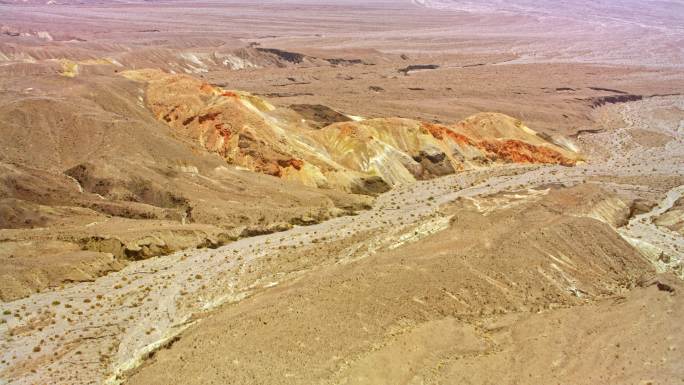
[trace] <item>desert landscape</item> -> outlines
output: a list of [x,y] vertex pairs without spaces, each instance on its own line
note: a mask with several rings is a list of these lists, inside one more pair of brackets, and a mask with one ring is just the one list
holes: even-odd
[[0,384],[675,384],[684,382],[684,115],[684,4],[678,1],[603,1],[315,0],[153,0],[0,0]]

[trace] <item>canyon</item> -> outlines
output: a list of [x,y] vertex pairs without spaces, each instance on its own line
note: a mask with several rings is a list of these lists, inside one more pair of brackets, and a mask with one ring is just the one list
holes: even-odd
[[441,1],[201,1],[10,1],[0,3],[0,280],[0,384],[315,384],[674,383],[684,379],[681,362],[684,273],[684,140],[683,11],[677,2],[553,3]]

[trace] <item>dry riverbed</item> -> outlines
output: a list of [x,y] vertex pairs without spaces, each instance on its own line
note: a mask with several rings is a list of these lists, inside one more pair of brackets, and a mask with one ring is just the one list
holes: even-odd
[[[650,199],[655,205],[652,211],[636,216],[619,232],[663,270],[672,269],[681,274],[682,235],[653,225],[653,218],[665,212],[682,194],[684,147],[683,117],[684,99],[670,97],[648,99],[614,107],[626,123],[619,129],[580,135],[578,143],[592,155],[587,163],[572,168],[559,166],[510,166],[463,173],[401,187],[380,196],[371,210],[305,227],[298,226],[288,231],[243,239],[217,249],[191,250],[132,263],[120,271],[63,289],[35,294],[27,298],[1,305],[0,344],[0,384],[31,384],[47,382],[53,384],[119,383],[157,349],[173,342],[177,335],[198,322],[213,309],[228,303],[236,303],[254,294],[293,279],[306,279],[306,273],[320,265],[345,264],[380,251],[400,248],[447,228],[450,218],[442,206],[461,198],[479,198],[497,193],[546,188],[549,184],[570,186],[586,183],[596,183],[621,194]],[[650,147],[636,141],[630,132],[637,129],[651,131],[669,137],[663,146]],[[325,258],[307,257],[307,251],[319,247],[328,248]],[[660,112],[666,109],[677,112],[664,117]],[[657,260],[667,255],[667,263]]]

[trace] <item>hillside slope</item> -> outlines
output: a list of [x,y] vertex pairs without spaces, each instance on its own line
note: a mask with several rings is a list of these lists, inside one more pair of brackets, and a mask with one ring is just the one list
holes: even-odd
[[[520,192],[460,201],[440,211],[453,216],[447,229],[422,240],[343,263],[325,263],[335,246],[313,247],[306,252],[321,265],[302,278],[264,291],[233,306],[225,306],[203,319],[169,348],[158,351],[126,384],[165,384],[179,380],[190,385],[217,381],[248,382],[258,384],[411,384],[499,383],[486,374],[491,370],[511,383],[581,383],[601,380],[610,383],[637,383],[652,378],[655,383],[682,375],[673,346],[681,340],[681,328],[675,321],[682,312],[681,282],[671,281],[676,294],[658,290],[654,283],[639,279],[653,270],[649,263],[607,224],[590,216],[611,201],[614,209],[603,212],[619,213],[621,205],[615,196],[590,184],[571,188],[552,188],[546,192]],[[640,355],[631,349],[648,344],[654,365],[643,368],[627,364]],[[264,260],[257,269],[261,274],[284,269]],[[650,311],[669,312],[657,321],[649,319]],[[626,292],[637,285],[653,287]],[[622,300],[602,298],[626,295]],[[284,255],[274,261],[291,260]],[[615,322],[625,316],[629,322]],[[530,369],[536,377],[527,378]]]
[[[65,77],[57,75],[40,75],[40,83],[32,76],[3,80],[5,89],[0,95],[0,117],[3,134],[0,138],[0,245],[1,270],[0,299],[9,300],[68,281],[87,280],[121,266],[121,262],[163,254],[190,247],[218,246],[242,236],[286,229],[295,224],[310,223],[369,207],[371,201],[368,197],[312,188],[235,168],[192,141],[176,135],[165,125],[159,123],[140,101],[142,96],[136,84],[122,77],[96,76]],[[41,84],[34,89],[28,84]]]

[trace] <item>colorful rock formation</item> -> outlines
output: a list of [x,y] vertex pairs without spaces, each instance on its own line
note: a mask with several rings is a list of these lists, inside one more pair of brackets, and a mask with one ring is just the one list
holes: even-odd
[[180,136],[196,141],[207,150],[219,154],[228,162],[253,171],[300,182],[310,186],[332,188],[359,193],[373,194],[385,191],[393,186],[465,170],[505,163],[547,163],[571,166],[581,159],[578,154],[537,134],[517,119],[498,113],[481,113],[449,126],[396,118],[385,118],[338,122],[320,128],[293,109],[276,108],[265,100],[245,92],[221,89],[189,76],[169,74],[156,70],[126,71],[123,76],[146,83],[146,104],[158,119],[164,121]]

